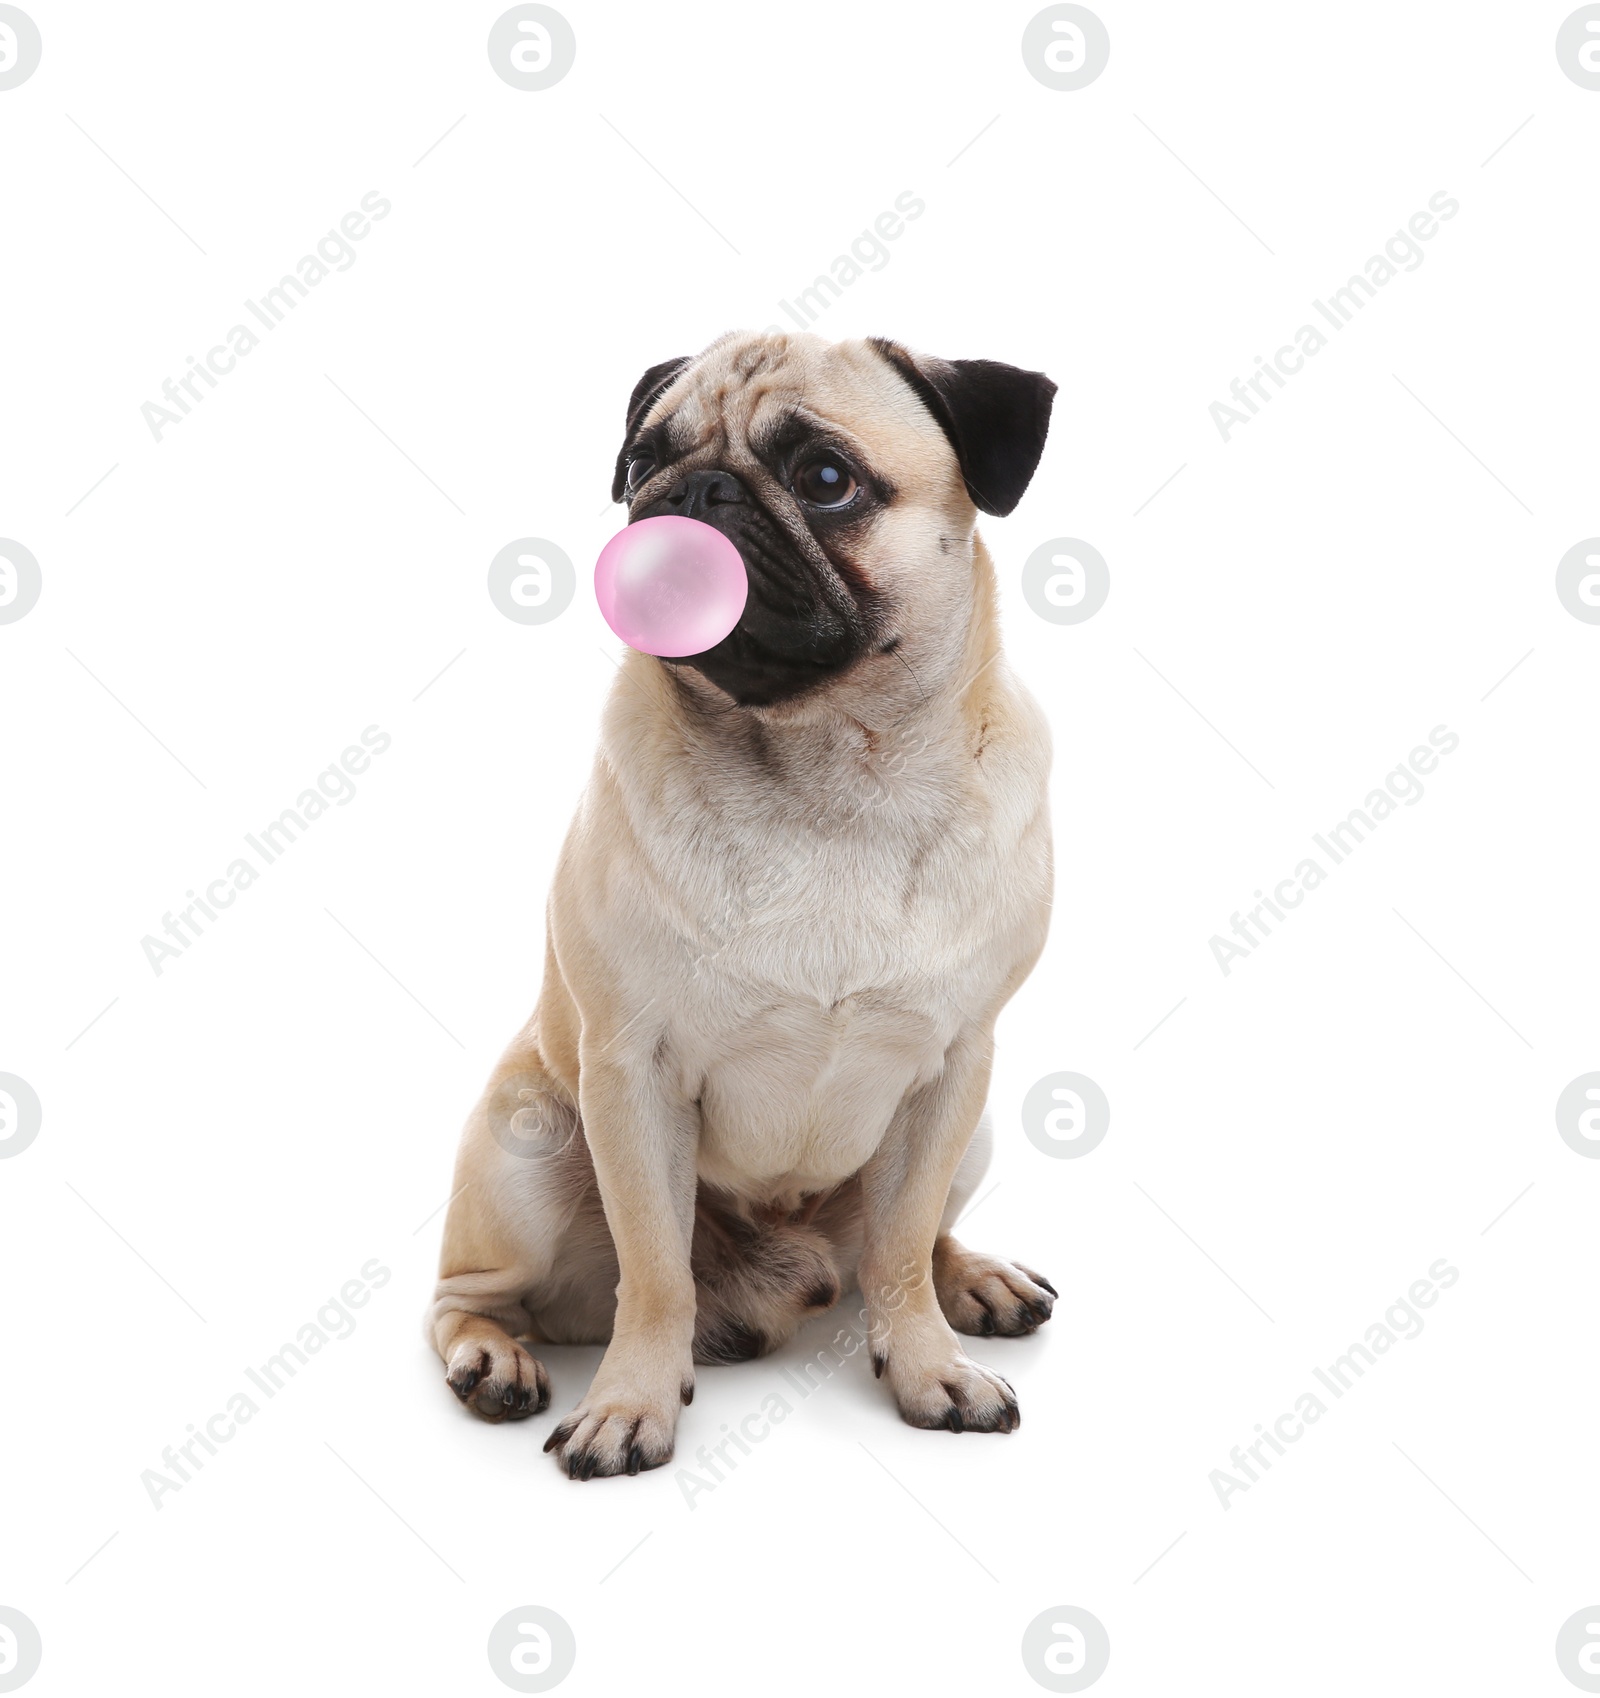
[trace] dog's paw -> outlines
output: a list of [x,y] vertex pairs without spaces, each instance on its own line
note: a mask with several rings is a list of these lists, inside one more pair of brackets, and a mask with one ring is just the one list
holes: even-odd
[[680,1407],[692,1397],[692,1388],[687,1386],[666,1405],[641,1396],[602,1394],[593,1386],[584,1401],[553,1429],[542,1449],[555,1453],[556,1462],[575,1481],[621,1474],[633,1475],[661,1466],[673,1456],[676,1423]]
[[955,1432],[1013,1432],[1022,1422],[1013,1388],[998,1374],[958,1352],[933,1370],[896,1369],[896,1354],[891,1346],[888,1362],[889,1377],[902,1418],[917,1427]]
[[469,1337],[456,1346],[447,1364],[446,1381],[459,1400],[481,1417],[492,1422],[523,1419],[547,1409],[551,1397],[550,1383],[544,1366],[525,1349],[508,1338],[486,1341]]
[[1039,1274],[1023,1266],[955,1247],[935,1255],[933,1271],[936,1294],[946,1319],[957,1332],[979,1336],[1021,1336],[1032,1332],[1050,1318],[1057,1295],[1055,1288]]

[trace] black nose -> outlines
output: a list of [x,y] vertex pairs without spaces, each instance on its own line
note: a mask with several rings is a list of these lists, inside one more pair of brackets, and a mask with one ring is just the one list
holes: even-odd
[[712,506],[742,504],[747,500],[743,485],[730,473],[719,470],[703,470],[690,473],[678,480],[661,500],[664,507],[685,517],[701,518]]

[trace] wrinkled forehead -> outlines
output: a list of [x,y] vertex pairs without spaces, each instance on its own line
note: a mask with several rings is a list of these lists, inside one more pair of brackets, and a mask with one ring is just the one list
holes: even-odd
[[941,430],[905,382],[876,349],[862,340],[830,344],[812,336],[776,333],[734,335],[708,348],[658,400],[645,421],[654,425],[670,417],[672,435],[685,453],[701,449],[761,451],[792,434],[797,426],[842,437],[885,471],[936,473],[956,465]]

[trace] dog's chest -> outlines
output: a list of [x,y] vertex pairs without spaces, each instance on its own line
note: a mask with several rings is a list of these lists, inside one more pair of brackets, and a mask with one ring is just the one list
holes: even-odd
[[775,845],[754,867],[747,858],[728,865],[700,913],[700,931],[672,1028],[673,1054],[697,1092],[702,1120],[701,1176],[729,1190],[757,1195],[818,1189],[846,1179],[872,1155],[905,1093],[938,1074],[949,1045],[1005,979],[1017,944],[997,922],[1006,900],[998,859],[982,834],[969,826],[924,833],[893,829],[884,821],[880,830]]

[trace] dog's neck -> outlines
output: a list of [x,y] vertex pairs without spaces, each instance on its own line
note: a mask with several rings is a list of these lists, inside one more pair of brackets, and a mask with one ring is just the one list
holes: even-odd
[[607,712],[607,749],[617,764],[650,763],[657,757],[700,774],[707,789],[756,787],[768,807],[780,808],[785,800],[814,815],[820,798],[854,810],[865,794],[880,806],[896,794],[949,786],[950,780],[982,752],[985,697],[1002,686],[1002,655],[991,627],[981,645],[966,643],[945,677],[930,681],[890,655],[871,657],[869,678],[847,678],[788,707],[743,709],[697,677],[637,653],[626,657]]
[[632,651],[624,657],[606,714],[606,744],[614,761],[630,764],[635,753],[648,764],[690,761],[710,788],[754,782],[771,805],[789,796],[798,807],[815,809],[817,797],[910,792],[950,784],[982,754],[992,699],[1008,688],[1001,648],[992,564],[974,535],[972,599],[959,624],[960,638],[943,647],[925,637],[879,649],[838,679],[789,703],[766,708],[742,707],[694,671]]

